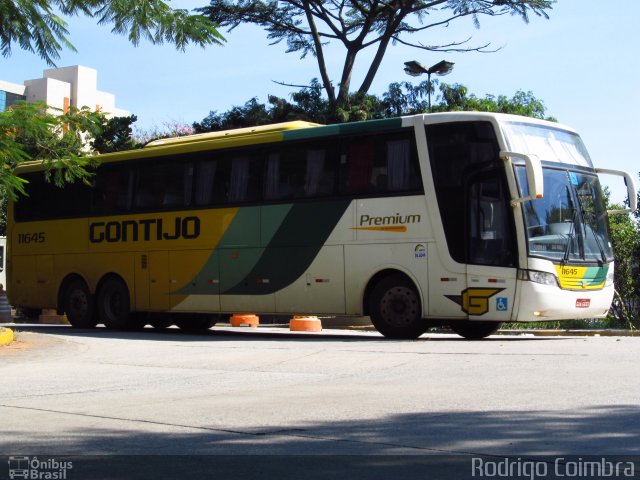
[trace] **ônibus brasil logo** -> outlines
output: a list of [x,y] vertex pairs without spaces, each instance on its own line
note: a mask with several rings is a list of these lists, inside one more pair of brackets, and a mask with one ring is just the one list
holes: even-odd
[[41,460],[37,457],[21,456],[10,456],[8,462],[10,479],[56,480],[64,480],[68,478],[67,471],[73,469],[73,462],[69,461],[61,461],[51,458]]

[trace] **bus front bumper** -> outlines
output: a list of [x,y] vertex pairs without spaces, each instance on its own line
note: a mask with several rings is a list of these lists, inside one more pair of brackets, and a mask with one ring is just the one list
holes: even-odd
[[574,319],[603,318],[607,316],[614,294],[614,289],[613,285],[597,290],[583,290],[579,291],[569,290],[563,290],[556,286],[545,285],[529,281],[520,281],[520,298],[518,311],[513,321],[523,322],[567,320]]

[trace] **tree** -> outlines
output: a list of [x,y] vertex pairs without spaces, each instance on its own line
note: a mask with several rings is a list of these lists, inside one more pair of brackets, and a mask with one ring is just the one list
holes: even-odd
[[[374,0],[268,0],[264,1],[242,0],[211,0],[209,6],[198,9],[216,23],[231,30],[242,24],[252,24],[264,28],[268,33],[268,38],[276,43],[286,40],[288,52],[299,52],[303,58],[311,53],[316,59],[322,83],[332,108],[343,105],[348,101],[353,71],[358,55],[368,48],[376,50],[357,93],[363,95],[368,93],[388,47],[397,43],[432,52],[471,51],[485,51],[489,45],[469,46],[470,38],[458,42],[439,44],[429,44],[409,39],[432,29],[445,26],[458,19],[470,17],[478,28],[481,16],[518,15],[527,23],[530,13],[547,18],[547,11],[556,0],[425,0],[419,1],[397,0],[388,1]],[[325,50],[330,43],[338,43],[345,49],[337,93],[327,67]]]
[[[262,104],[254,97],[242,106],[236,106],[224,113],[212,112],[200,122],[194,122],[193,126],[196,133],[254,126],[296,120],[304,120],[322,124],[394,117],[427,112],[428,108],[426,99],[429,86],[427,80],[416,85],[407,82],[390,84],[387,91],[379,97],[374,95],[354,93],[335,111],[331,110],[329,101],[322,96],[322,87],[315,78],[310,85],[290,95],[293,102],[272,95],[268,96],[268,104]],[[432,111],[475,110],[518,114],[532,117],[554,119],[545,115],[546,108],[543,102],[535,97],[532,92],[519,91],[512,97],[487,95],[481,99],[472,94],[468,95],[466,86],[441,84],[440,89],[441,94],[432,107]]]
[[45,178],[60,187],[67,183],[78,181],[88,182],[91,176],[89,169],[93,161],[88,156],[91,152],[86,146],[86,142],[90,141],[101,133],[105,119],[104,114],[86,108],[82,109],[71,108],[69,112],[63,114],[42,103],[31,103],[21,102],[0,113],[0,234],[4,233],[6,222],[6,203],[9,198],[18,199],[19,195],[25,193],[25,181],[15,174],[15,168],[25,161],[39,159],[45,163]]
[[4,0],[0,4],[0,50],[5,58],[11,55],[12,45],[17,43],[22,49],[35,53],[51,65],[55,65],[54,60],[58,58],[60,50],[65,47],[75,51],[74,47],[67,38],[68,33],[67,24],[57,12],[63,15],[70,16],[81,14],[96,18],[99,24],[113,24],[112,33],[127,34],[129,40],[136,46],[141,39],[146,39],[155,44],[174,43],[177,48],[183,50],[190,43],[202,46],[221,43],[224,39],[209,20],[201,15],[190,15],[188,11],[182,9],[174,10],[160,0]]
[[132,124],[138,120],[136,114],[124,117],[118,117],[108,118],[104,116],[101,117],[102,121],[100,131],[96,134],[94,139],[91,143],[92,148],[98,153],[108,153],[139,148],[139,145],[133,137]]
[[[481,111],[513,114],[555,121],[554,117],[549,117],[545,116],[546,108],[542,100],[537,99],[532,92],[517,91],[512,98],[502,95],[497,96],[491,95],[487,95],[483,98],[476,97],[474,94],[468,95],[468,89],[462,85],[458,84],[449,85],[445,84],[440,85],[441,97],[441,102],[433,107],[431,111]],[[423,89],[429,88],[425,81]]]
[[[621,328],[629,326],[640,327],[640,224],[629,215],[618,214],[609,216],[611,240],[615,261],[614,279],[615,293],[614,301],[610,312],[613,317],[613,322],[611,326]],[[609,205],[608,195],[606,195],[607,209],[624,209],[623,205]]]
[[193,127],[196,133],[242,128],[298,120],[302,120],[324,124],[331,123],[334,119],[328,111],[328,102],[322,95],[322,88],[315,78],[309,87],[304,88],[290,95],[294,102],[272,95],[268,95],[268,104],[261,103],[254,97],[241,106],[235,106],[223,113],[212,111],[200,122],[194,122]]

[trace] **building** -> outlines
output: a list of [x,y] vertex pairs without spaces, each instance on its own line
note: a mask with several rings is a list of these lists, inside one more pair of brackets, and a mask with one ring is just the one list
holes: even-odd
[[55,68],[44,70],[42,78],[24,81],[22,85],[10,83],[0,80],[0,111],[4,111],[8,107],[20,100],[31,102],[43,101],[48,105],[66,112],[71,105],[78,108],[87,107],[105,112],[109,116],[128,116],[130,112],[115,107],[115,94],[99,91],[97,87],[97,70],[79,65],[69,67]]
[[25,86],[11,83],[0,80],[0,112],[5,111],[7,107],[8,107],[20,100],[26,100],[25,94]]

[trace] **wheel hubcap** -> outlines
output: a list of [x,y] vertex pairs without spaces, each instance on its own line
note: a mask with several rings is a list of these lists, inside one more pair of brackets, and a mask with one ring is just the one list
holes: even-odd
[[80,291],[76,291],[71,294],[70,299],[70,309],[72,310],[72,314],[76,316],[82,316],[86,314],[88,307],[88,300],[84,292]]
[[122,313],[122,303],[120,294],[116,292],[109,296],[107,304],[110,316],[115,317],[119,317]]
[[414,292],[409,288],[401,286],[395,287],[387,291],[383,297],[381,303],[381,312],[384,319],[388,324],[401,327],[409,325],[415,321],[418,316],[417,307],[418,303]]

